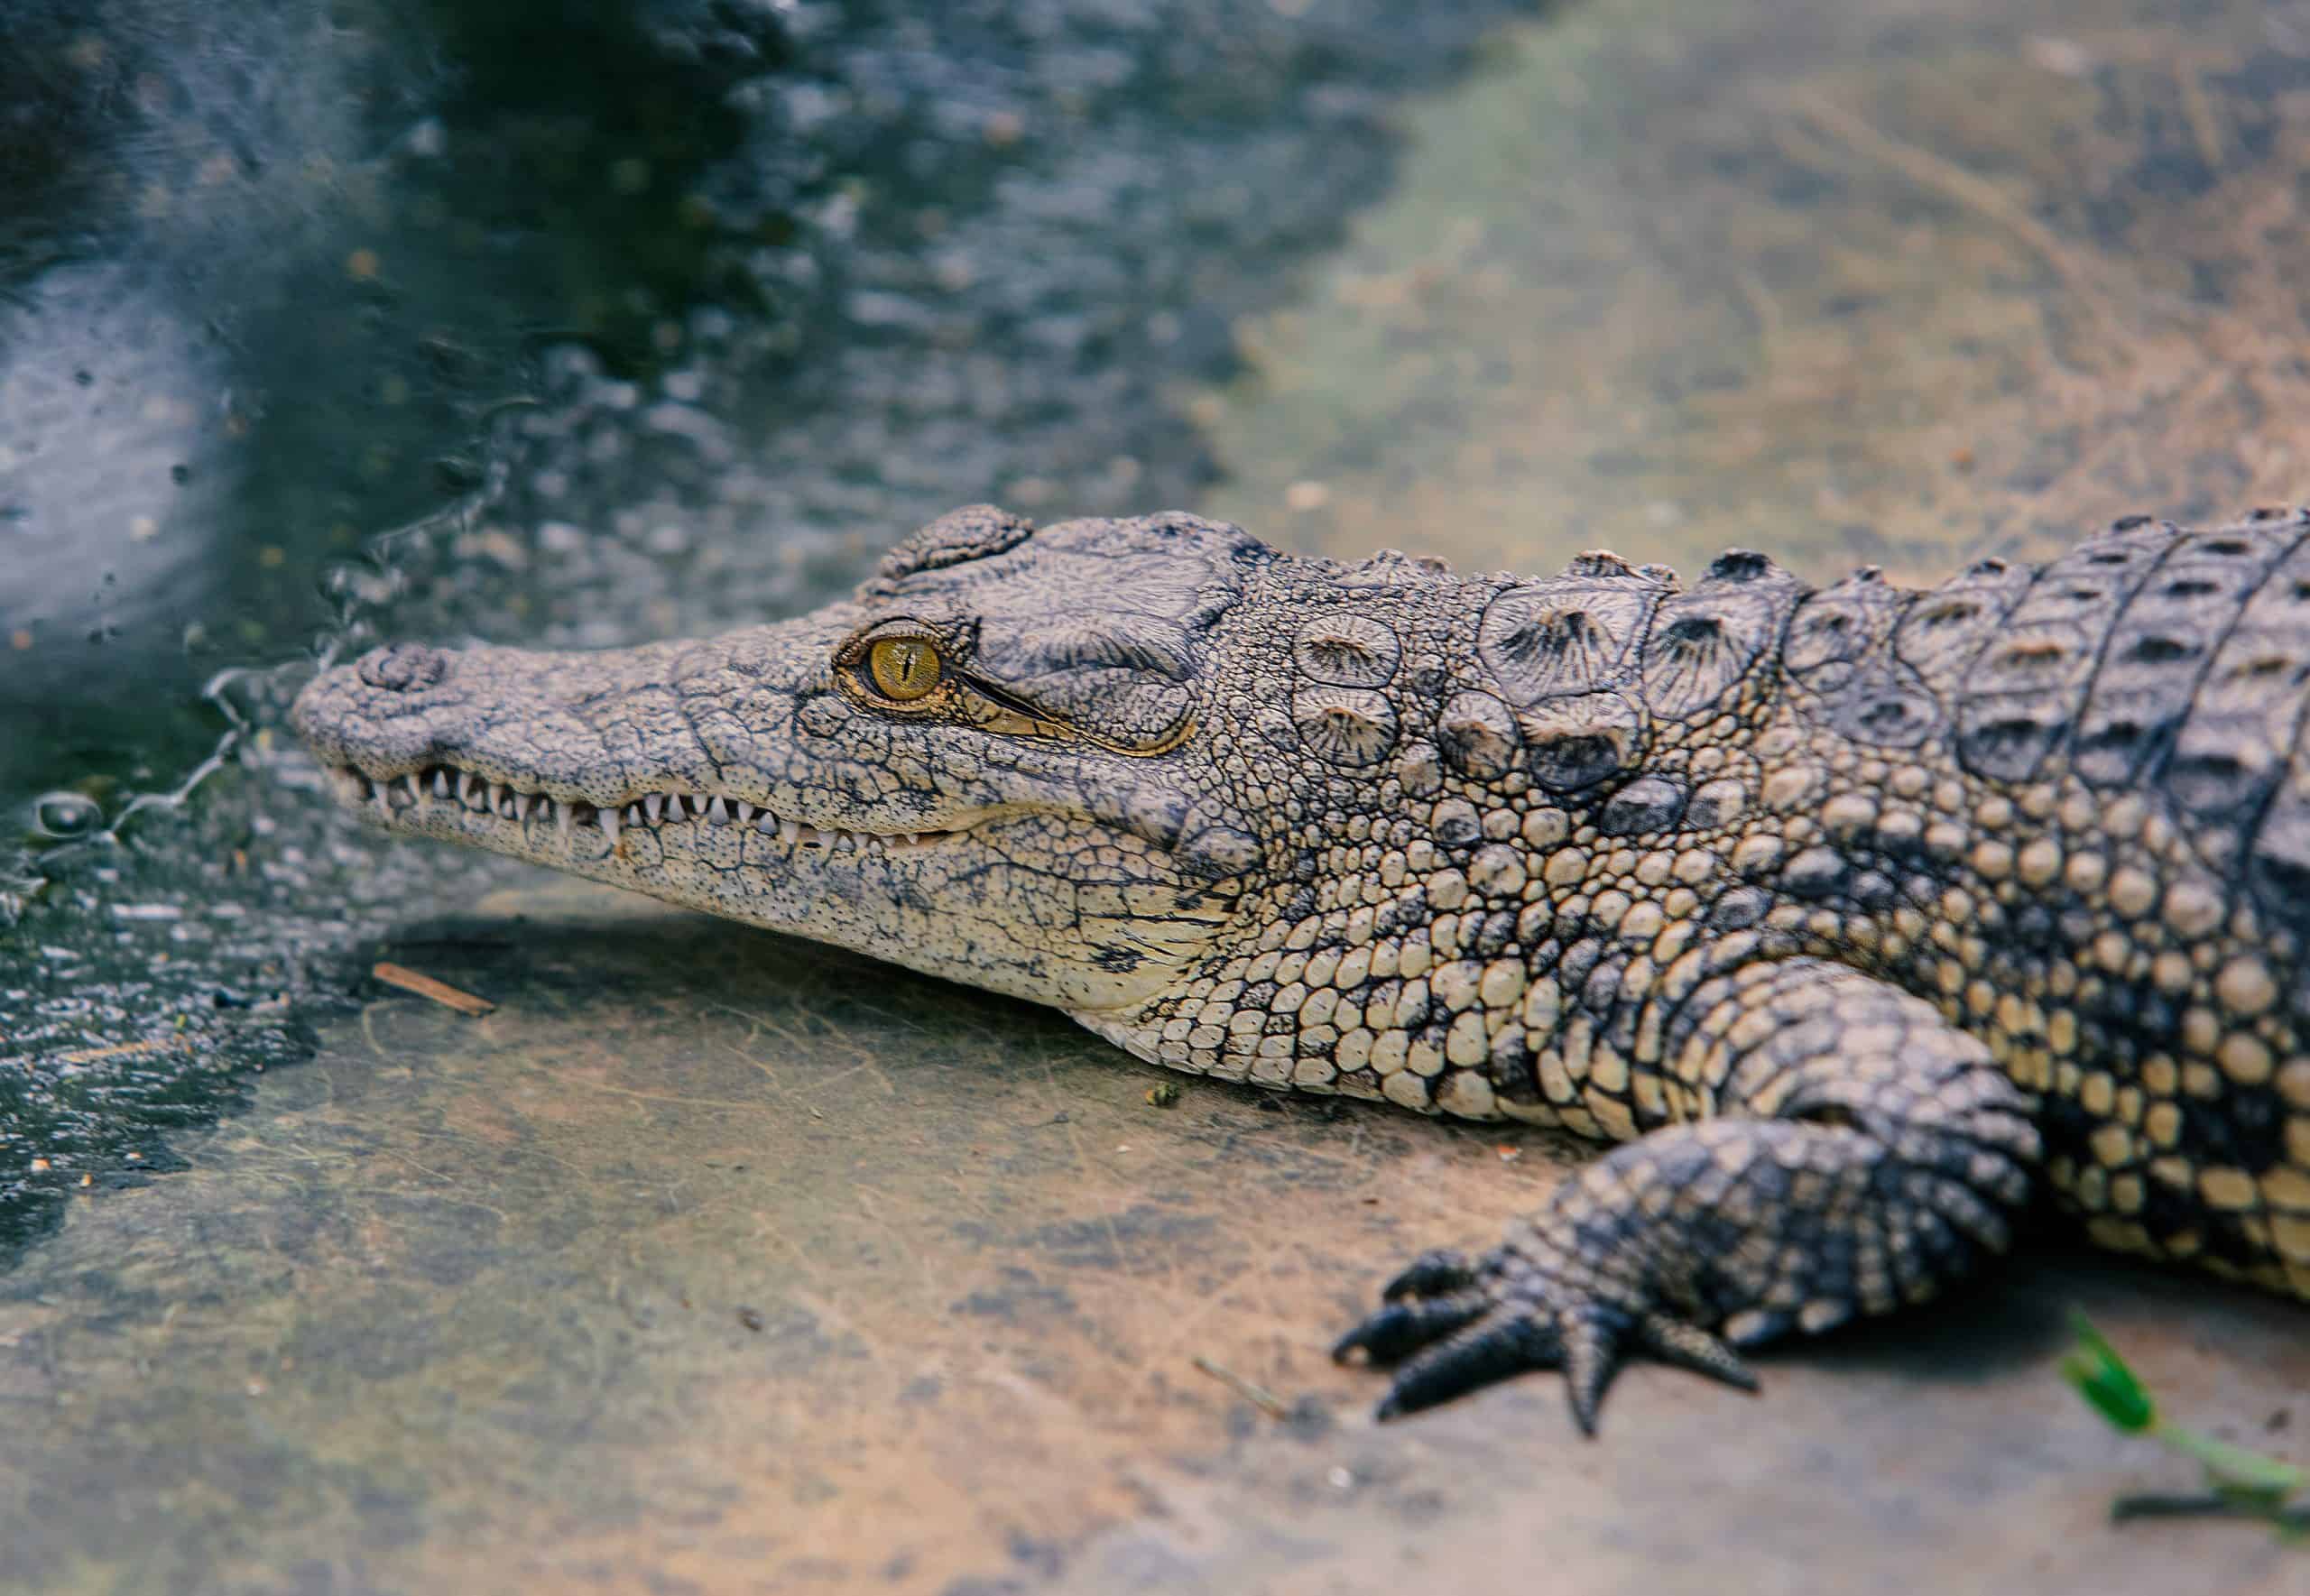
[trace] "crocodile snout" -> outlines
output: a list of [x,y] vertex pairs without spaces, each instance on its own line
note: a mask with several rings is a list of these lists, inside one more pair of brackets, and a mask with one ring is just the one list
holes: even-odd
[[420,761],[467,717],[457,689],[469,687],[472,672],[456,663],[452,651],[416,643],[399,642],[372,650],[356,660],[323,670],[301,691],[289,711],[291,725],[325,761],[333,765],[357,765],[374,773]]
[[439,683],[448,669],[449,657],[447,651],[418,643],[398,642],[371,651],[358,661],[356,668],[359,679],[367,687],[396,692],[415,692]]

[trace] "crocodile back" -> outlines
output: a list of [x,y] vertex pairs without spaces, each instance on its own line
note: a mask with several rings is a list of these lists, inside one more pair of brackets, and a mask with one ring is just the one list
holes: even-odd
[[2001,787],[2073,782],[2100,795],[2139,794],[2163,806],[2185,844],[2270,927],[2296,935],[2310,927],[2310,752],[2300,736],[2310,676],[2310,515],[2269,513],[2238,525],[2200,531],[2130,520],[2037,569],[1988,562],[1917,598],[1899,626],[1895,649],[1950,712],[1952,755],[1968,774]]
[[1780,652],[1783,684],[1807,733],[1780,756],[1779,780],[1803,803],[1779,823],[1793,834],[1844,809],[1862,818],[1844,837],[1767,871],[1779,894],[1824,908],[1818,952],[1846,952],[1938,1004],[1949,1020],[1983,1038],[2022,1085],[2041,1094],[2052,1186],[2105,1244],[2204,1262],[2310,1296],[2310,512],[2265,512],[2234,525],[2198,530],[2130,518],[2040,567],[1984,559],[1933,589],[1904,593],[1865,575],[1807,596],[1793,616]]

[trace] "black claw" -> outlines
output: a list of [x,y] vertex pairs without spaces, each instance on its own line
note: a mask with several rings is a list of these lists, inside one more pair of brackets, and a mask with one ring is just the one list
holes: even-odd
[[1472,1389],[1523,1371],[1554,1367],[1562,1358],[1563,1347],[1554,1325],[1529,1317],[1527,1308],[1496,1307],[1472,1326],[1424,1351],[1400,1369],[1387,1395],[1375,1409],[1375,1418],[1384,1421],[1442,1403]]
[[1478,1272],[1465,1253],[1452,1250],[1436,1250],[1422,1253],[1381,1288],[1383,1302],[1409,1296],[1429,1296],[1462,1291],[1475,1281]]
[[1492,1305],[1491,1298],[1478,1292],[1463,1292],[1454,1296],[1392,1303],[1377,1311],[1339,1339],[1331,1351],[1335,1361],[1343,1361],[1358,1350],[1363,1352],[1372,1364],[1392,1364],[1419,1348],[1455,1332],[1485,1313]]

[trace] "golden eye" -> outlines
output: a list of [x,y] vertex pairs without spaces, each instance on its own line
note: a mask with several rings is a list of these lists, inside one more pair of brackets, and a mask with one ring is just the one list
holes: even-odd
[[937,648],[927,640],[917,638],[886,638],[872,643],[868,656],[868,668],[877,689],[891,700],[901,702],[919,700],[936,689],[941,678],[942,666]]

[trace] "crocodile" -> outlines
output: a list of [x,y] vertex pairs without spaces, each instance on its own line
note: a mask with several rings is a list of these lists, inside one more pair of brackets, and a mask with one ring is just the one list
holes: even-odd
[[1726,551],[1689,587],[1667,567],[1585,553],[1554,577],[1470,574],[1389,550],[1356,565],[1286,555],[1234,527],[1182,513],[1049,524],[980,505],[946,514],[898,546],[847,601],[719,637],[580,654],[394,643],[317,674],[291,714],[341,800],[391,833],[463,843],[1060,1009],[1140,1059],[1233,1083],[1389,1102],[1426,1114],[1546,1124],[1610,1143],[1487,1252],[1428,1251],[1389,1283],[1335,1355],[1389,1369],[1385,1418],[1527,1370],[1557,1369],[1585,1434],[1617,1370],[1640,1353],[1754,1389],[1747,1348],[1925,1301],[2000,1256],[2042,1204],[2100,1242],[2310,1299],[2310,511],[2265,511],[2201,530],[2130,516],[2043,566],[1984,558],[1935,588],[1909,589],[1869,568],[1816,588],[1754,551]]

